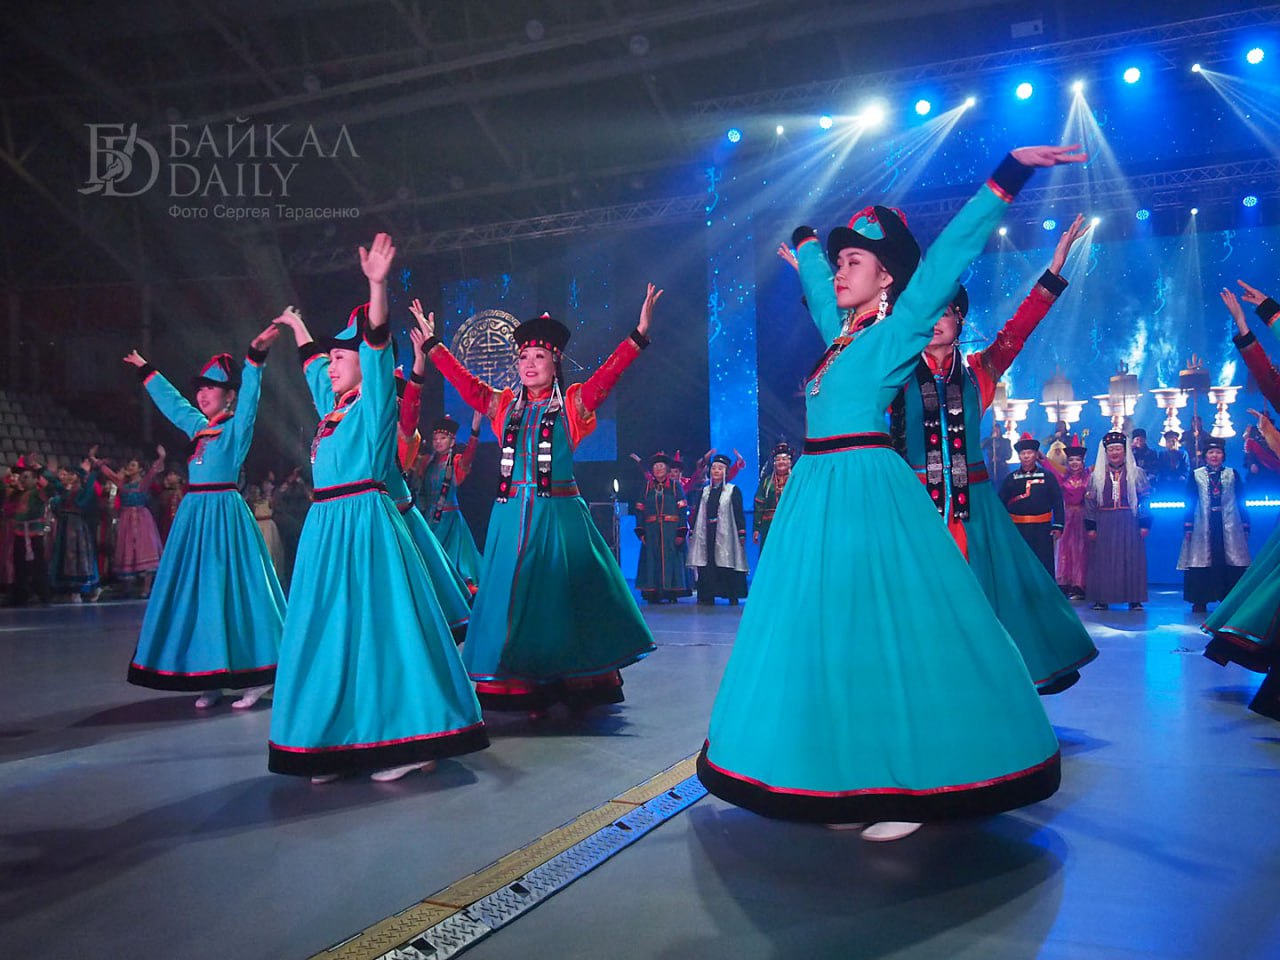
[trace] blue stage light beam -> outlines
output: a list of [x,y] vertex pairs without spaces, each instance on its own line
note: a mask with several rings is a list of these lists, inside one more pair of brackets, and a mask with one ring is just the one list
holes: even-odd
[[1254,135],[1273,156],[1280,156],[1280,84],[1259,79],[1229,74],[1202,68],[1200,73],[1210,84],[1236,116]]

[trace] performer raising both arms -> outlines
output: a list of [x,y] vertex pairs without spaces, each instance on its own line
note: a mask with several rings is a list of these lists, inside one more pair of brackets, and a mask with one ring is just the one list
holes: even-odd
[[489,745],[480,711],[423,560],[384,484],[395,465],[398,414],[385,281],[395,255],[389,236],[378,233],[369,249],[360,248],[361,267],[369,282],[369,304],[353,311],[346,329],[326,342],[312,341],[297,317],[281,318],[301,340],[299,353],[308,369],[328,350],[327,384],[307,371],[307,382],[318,410],[325,411],[312,442],[314,501],[304,525],[295,562],[271,724],[269,766],[273,772],[309,776],[321,783],[343,774],[374,770],[376,780],[394,780],[416,769],[430,770],[435,759],[479,750]]
[[919,248],[899,213],[881,206],[866,208],[829,236],[826,257],[812,228],[801,227],[793,235],[806,302],[829,347],[807,382],[808,441],[778,509],[718,694],[697,771],[711,793],[766,816],[834,823],[878,821],[862,833],[867,840],[894,840],[918,829],[920,821],[992,814],[1044,799],[1056,791],[1060,777],[1058,744],[1025,665],[922,487],[883,431],[884,411],[916,368],[967,264],[977,255],[1032,168],[1085,160],[1073,147],[1031,147],[1015,151],[945,229],[918,268]]
[[235,485],[253,438],[266,353],[280,333],[274,322],[249,344],[242,374],[237,378],[229,353],[214,356],[195,377],[195,406],[135,350],[123,360],[132,365],[159,411],[192,440],[188,456],[189,486],[176,511],[128,677],[131,683],[155,689],[204,691],[195,704],[204,709],[219,701],[223,687],[244,691],[233,706],[242,709],[253,706],[270,687],[275,674],[286,601],[259,527]]
[[987,348],[962,356],[958,345],[971,304],[962,285],[938,319],[905,387],[899,391],[890,409],[894,440],[930,496],[995,611],[1021,653],[1038,690],[1045,695],[1064,691],[1079,679],[1079,668],[1097,656],[1097,651],[1081,621],[1055,584],[1052,573],[1052,541],[1044,530],[1046,553],[1038,567],[1002,502],[983,462],[980,420],[995,398],[996,384],[1019,355],[1026,342],[1068,285],[1062,275],[1069,252],[1086,230],[1083,216],[1078,216],[1059,239],[1049,265]]
[[435,335],[433,315],[424,315],[415,300],[414,312],[429,337],[427,355],[471,408],[486,415],[502,444],[501,475],[488,529],[478,593],[463,655],[485,708],[529,710],[536,716],[558,701],[575,708],[623,701],[621,668],[640,660],[656,647],[615,558],[591,518],[573,477],[573,449],[596,428],[596,411],[644,347],[653,310],[662,292],[649,284],[637,327],[586,382],[565,387],[560,362],[571,331],[546,314],[520,324],[515,330],[520,388],[497,390],[469,373]]

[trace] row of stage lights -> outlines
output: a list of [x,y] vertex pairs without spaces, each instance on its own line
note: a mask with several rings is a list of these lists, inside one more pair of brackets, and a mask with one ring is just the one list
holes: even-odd
[[[883,103],[873,102],[852,118],[853,122],[871,130],[882,125],[887,116],[887,108]],[[1014,96],[1021,101],[1029,100],[1034,94],[1035,88],[1031,82],[1023,80],[1014,87]],[[1126,84],[1133,85],[1141,81],[1142,71],[1138,66],[1127,66],[1120,75]],[[1254,47],[1246,53],[1244,59],[1250,65],[1258,65],[1265,60],[1265,50],[1261,47]],[[933,110],[933,102],[921,97],[914,105],[914,112],[920,117],[928,116]],[[817,119],[817,125],[824,130],[832,130],[836,121],[832,115],[824,114]],[[741,141],[743,133],[739,127],[732,127],[726,132],[727,140],[735,144]],[[1071,85],[1072,92],[1077,95],[1083,93],[1085,85],[1083,80],[1076,80]],[[965,108],[972,108],[978,101],[971,95],[962,103]],[[776,136],[783,136],[787,130],[784,125],[780,124],[775,127]],[[1199,74],[1203,69],[1198,62],[1191,66],[1191,72]]]

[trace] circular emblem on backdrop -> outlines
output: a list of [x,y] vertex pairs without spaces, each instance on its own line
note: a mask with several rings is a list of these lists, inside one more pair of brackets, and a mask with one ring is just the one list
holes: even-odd
[[462,323],[452,339],[451,350],[470,372],[496,389],[515,388],[519,381],[515,363],[516,355],[514,331],[520,322],[512,315],[502,310],[490,309],[477,312]]

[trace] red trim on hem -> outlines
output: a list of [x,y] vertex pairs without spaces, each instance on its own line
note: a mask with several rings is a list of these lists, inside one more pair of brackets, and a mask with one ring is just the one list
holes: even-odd
[[142,383],[145,387],[148,383],[149,385],[150,380],[159,374],[159,370],[153,370],[143,379]]
[[232,675],[254,673],[276,669],[277,664],[269,664],[257,667],[234,669],[227,668],[207,671],[187,672],[161,670],[145,666],[136,662],[131,662],[130,667],[140,672],[159,676],[182,677],[192,677]]
[[1060,761],[1060,750],[1056,752],[1044,761],[1021,771],[995,778],[964,784],[918,790],[882,787],[868,788],[849,791],[818,791],[782,788],[769,785],[761,781],[732,772],[711,761],[709,757],[709,740],[705,740],[703,750],[703,761],[723,776],[745,783],[774,794],[827,798],[838,798],[877,795],[912,796],[929,796],[981,789],[1033,775]]
[[436,733],[367,743],[321,747],[293,747],[285,746],[269,740],[269,748],[282,752],[296,754],[316,754],[385,747],[436,739],[457,735],[484,728],[484,720],[464,727]]
[[1047,684],[1059,679],[1063,676],[1075,671],[1091,662],[1098,657],[1100,651],[1094,650],[1092,653],[1073,664],[1062,668],[1045,678],[1033,681],[1033,684],[1037,687]]

